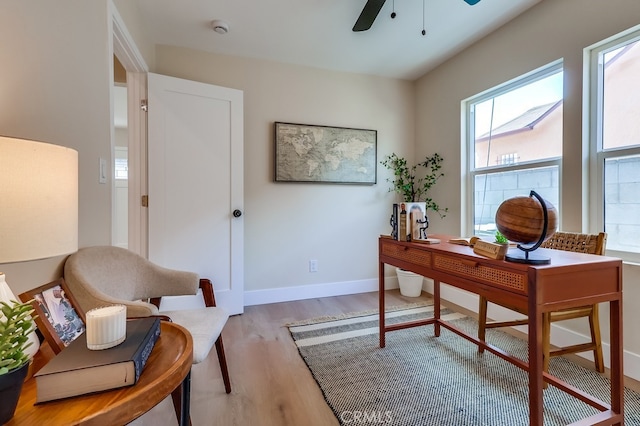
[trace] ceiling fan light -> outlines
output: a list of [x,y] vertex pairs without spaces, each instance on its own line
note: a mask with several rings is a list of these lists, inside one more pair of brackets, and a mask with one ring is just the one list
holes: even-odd
[[[387,0],[367,0],[367,1],[358,18],[352,30],[352,31],[357,32],[365,31],[369,30],[386,1]],[[462,0],[469,5],[474,5],[480,2],[482,0]],[[393,20],[396,16],[395,5],[395,1],[390,15]],[[425,0],[423,0],[423,18],[424,16]],[[422,35],[426,35],[426,32],[423,28]]]

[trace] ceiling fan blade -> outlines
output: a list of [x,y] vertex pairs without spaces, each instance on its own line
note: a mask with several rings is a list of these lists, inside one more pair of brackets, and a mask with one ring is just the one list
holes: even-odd
[[365,31],[369,29],[372,25],[386,0],[368,0],[364,7],[353,28],[353,32]]
[[477,3],[481,0],[464,0],[467,4],[472,5],[478,4]]

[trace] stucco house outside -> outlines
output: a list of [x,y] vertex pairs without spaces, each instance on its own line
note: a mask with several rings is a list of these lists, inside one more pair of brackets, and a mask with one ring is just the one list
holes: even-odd
[[[475,142],[475,152],[476,164],[486,163],[489,167],[530,161],[534,159],[558,157],[562,155],[562,126],[563,100],[538,106],[478,137]],[[640,144],[640,42],[636,42],[612,53],[605,66],[604,85],[606,89],[603,114],[603,139],[606,150]],[[634,156],[607,162],[606,173],[607,231],[610,236],[609,241],[627,242],[637,246],[640,239],[640,216],[632,213],[640,210],[640,157]],[[559,172],[554,168],[526,172],[522,171],[488,176],[487,183],[476,181],[476,188],[482,188],[475,195],[476,212],[483,212],[476,217],[477,230],[493,232],[495,212],[502,201],[515,195],[527,195],[531,189],[547,193],[557,193],[559,188]],[[557,198],[550,198],[550,202],[560,209]]]

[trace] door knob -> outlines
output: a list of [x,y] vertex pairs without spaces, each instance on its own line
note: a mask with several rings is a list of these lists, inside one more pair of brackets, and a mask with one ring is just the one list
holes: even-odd
[[233,212],[233,216],[236,218],[240,217],[242,215],[242,211],[238,209],[235,209]]

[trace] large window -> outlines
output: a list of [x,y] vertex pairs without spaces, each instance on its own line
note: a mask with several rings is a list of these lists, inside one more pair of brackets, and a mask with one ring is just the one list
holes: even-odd
[[563,108],[562,63],[558,62],[519,78],[469,99],[463,103],[467,117],[467,134],[465,151],[468,162],[467,198],[470,211],[467,216],[470,220],[466,227],[476,235],[493,237],[495,230],[495,212],[503,200],[516,196],[528,196],[531,190],[536,191],[559,210],[559,171],[562,152],[562,114]]
[[606,42],[590,50],[590,111],[589,115],[591,144],[591,186],[595,195],[592,201],[591,211],[596,229],[603,229],[608,234],[607,249],[612,254],[630,260],[640,261],[640,77],[640,31],[636,29]]

